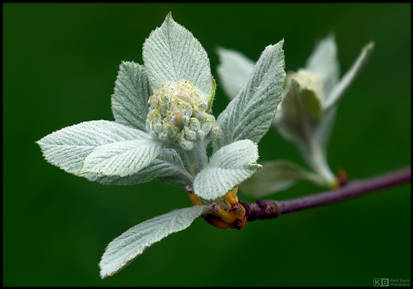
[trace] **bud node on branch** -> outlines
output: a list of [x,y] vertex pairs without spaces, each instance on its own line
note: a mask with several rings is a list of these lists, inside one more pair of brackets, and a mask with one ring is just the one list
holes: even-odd
[[246,211],[247,222],[248,221],[253,221],[259,219],[275,218],[281,215],[281,212],[279,207],[276,201],[274,200],[258,200],[254,203],[248,204],[242,201],[239,202],[245,207]]

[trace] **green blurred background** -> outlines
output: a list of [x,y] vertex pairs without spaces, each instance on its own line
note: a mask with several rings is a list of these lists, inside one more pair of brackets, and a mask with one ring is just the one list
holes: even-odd
[[[144,220],[190,204],[185,192],[179,188],[155,182],[129,187],[105,186],[69,174],[45,162],[35,141],[55,130],[87,120],[103,119],[112,120],[110,100],[120,60],[141,61],[142,44],[151,31],[161,24],[168,11],[172,11],[175,19],[192,31],[204,46],[210,58],[213,74],[217,77],[218,60],[215,50],[217,46],[240,50],[255,61],[266,45],[275,43],[284,38],[287,70],[294,70],[302,66],[314,47],[315,41],[332,31],[336,34],[342,73],[346,71],[358,55],[363,45],[372,40],[377,44],[368,64],[342,99],[328,152],[329,162],[333,170],[345,168],[352,179],[377,175],[410,164],[411,45],[410,4],[171,4],[3,4],[3,190],[3,285],[68,286],[72,285],[175,286],[256,286],[351,285],[373,286],[373,278],[410,279],[411,231],[410,185],[405,185],[339,203],[287,215],[279,219],[249,223],[242,231],[217,229],[199,219],[187,230],[171,236],[153,246],[121,272],[108,279],[99,280],[98,263],[106,245],[115,237],[130,227]],[[286,158],[304,164],[294,146],[284,140],[274,131],[270,131],[260,143],[260,160]],[[321,190],[308,183],[301,183],[295,187],[271,197],[283,199],[317,192]],[[228,102],[217,78],[218,88],[214,109],[216,116]],[[252,200],[241,194],[243,201]]]

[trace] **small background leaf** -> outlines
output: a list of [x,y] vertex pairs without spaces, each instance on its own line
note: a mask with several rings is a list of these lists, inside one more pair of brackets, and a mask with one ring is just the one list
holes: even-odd
[[368,59],[374,48],[374,44],[375,43],[371,42],[365,46],[364,46],[359,56],[354,63],[347,73],[343,76],[339,83],[335,86],[326,100],[324,107],[327,108],[334,106],[338,101],[344,92],[349,86],[364,66]]
[[279,132],[288,140],[292,141],[301,146],[306,146],[309,139],[313,136],[314,131],[321,121],[321,114],[322,116],[320,99],[315,95],[313,91],[307,90],[302,90],[299,83],[293,79],[291,79],[291,84],[288,92],[285,96],[281,104],[281,109],[276,119]]
[[334,87],[338,82],[340,70],[339,64],[337,56],[337,47],[334,35],[330,34],[319,42],[315,47],[312,53],[308,59],[306,65],[306,69],[310,71],[319,75],[323,80],[324,88],[324,92],[322,96],[324,102]]
[[235,50],[231,50],[223,48],[218,48],[217,52],[219,56],[220,62],[217,69],[221,85],[222,85],[227,95],[230,99],[234,98],[238,93],[246,84],[249,78],[249,75],[253,72],[255,64],[254,62]]
[[247,195],[254,197],[261,197],[284,190],[295,184],[299,180],[309,180],[318,183],[317,176],[306,169],[292,162],[284,160],[279,160],[275,161],[262,162],[263,168],[241,184],[240,189]]

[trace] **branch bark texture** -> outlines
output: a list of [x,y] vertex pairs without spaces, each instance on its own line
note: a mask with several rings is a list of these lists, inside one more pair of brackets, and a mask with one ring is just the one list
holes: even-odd
[[294,199],[280,201],[270,200],[260,200],[253,203],[247,204],[241,201],[240,203],[245,207],[246,211],[247,221],[252,221],[262,219],[275,218],[283,214],[306,209],[359,196],[382,189],[398,185],[404,183],[409,182],[411,178],[411,168],[407,167],[394,172],[388,173],[384,175],[368,179],[352,181],[348,183],[344,186],[334,190],[311,195]]

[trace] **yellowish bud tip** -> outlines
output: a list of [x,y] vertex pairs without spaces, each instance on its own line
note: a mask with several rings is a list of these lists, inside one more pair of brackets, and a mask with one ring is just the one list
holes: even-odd
[[[204,219],[209,223],[214,226],[221,229],[232,228],[240,229],[244,227],[246,223],[247,219],[246,215],[246,211],[243,205],[239,201],[237,195],[238,185],[231,190],[223,197],[216,200],[211,207],[213,212],[203,215]],[[191,200],[195,199],[190,194]],[[193,201],[194,205],[196,203]]]
[[332,181],[331,189],[336,189],[340,187],[340,182],[338,178],[337,178],[335,179],[334,179],[333,183]]

